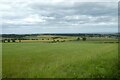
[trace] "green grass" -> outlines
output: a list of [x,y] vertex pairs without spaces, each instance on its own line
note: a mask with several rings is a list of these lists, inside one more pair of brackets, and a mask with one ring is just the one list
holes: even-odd
[[2,44],[0,42],[0,80],[2,77]]
[[103,43],[83,42],[65,42],[63,43],[4,43],[3,46],[3,77],[12,78],[91,78],[95,77],[93,78],[103,77],[101,78],[108,77],[116,77],[117,75],[117,61],[118,49],[118,45],[115,43]]

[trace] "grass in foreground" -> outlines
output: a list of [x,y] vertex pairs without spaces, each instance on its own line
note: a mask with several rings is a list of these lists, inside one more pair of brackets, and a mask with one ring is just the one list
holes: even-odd
[[101,78],[108,77],[116,77],[117,75],[117,61],[118,45],[115,43],[93,43],[81,42],[83,43],[77,42],[67,42],[63,43],[7,43],[3,44],[3,77],[12,78],[90,78],[95,77],[93,78],[103,77]]
[[0,43],[0,80],[2,77],[2,43]]

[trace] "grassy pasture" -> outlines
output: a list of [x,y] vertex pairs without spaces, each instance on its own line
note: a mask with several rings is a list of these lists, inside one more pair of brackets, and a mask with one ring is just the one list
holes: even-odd
[[2,77],[2,43],[0,43],[0,80]]
[[92,78],[92,77],[96,78],[100,77],[104,78],[105,77],[115,77],[117,76],[117,72],[118,50],[118,44],[116,43],[103,43],[87,42],[83,42],[77,41],[79,42],[74,42],[54,43],[3,43],[3,67],[3,77],[12,78]]

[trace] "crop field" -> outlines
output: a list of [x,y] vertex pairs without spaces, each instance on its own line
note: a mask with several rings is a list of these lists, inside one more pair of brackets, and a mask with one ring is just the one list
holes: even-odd
[[19,43],[3,43],[3,47],[2,48],[3,52],[2,57],[3,59],[2,64],[3,68],[3,72],[2,74],[3,78],[110,78],[117,77],[118,53],[118,44],[116,43],[106,43],[90,42],[84,41],[86,42],[76,41],[70,41],[72,42],[54,43],[34,43],[30,42],[26,43],[27,42]]
[[0,80],[2,77],[2,44],[0,42]]

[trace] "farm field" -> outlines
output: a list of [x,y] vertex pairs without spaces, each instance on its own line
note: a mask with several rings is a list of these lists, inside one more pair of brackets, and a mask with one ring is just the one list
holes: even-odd
[[0,43],[0,80],[2,77],[2,43]]
[[3,43],[3,47],[2,48],[3,52],[2,57],[2,64],[3,70],[2,74],[3,78],[102,78],[112,78],[117,76],[117,68],[118,62],[117,64],[118,58],[118,44],[116,43],[106,43],[90,42],[84,41],[86,42],[76,41],[70,41],[72,42],[54,43],[34,43],[30,42],[26,43],[25,42],[21,43]]

